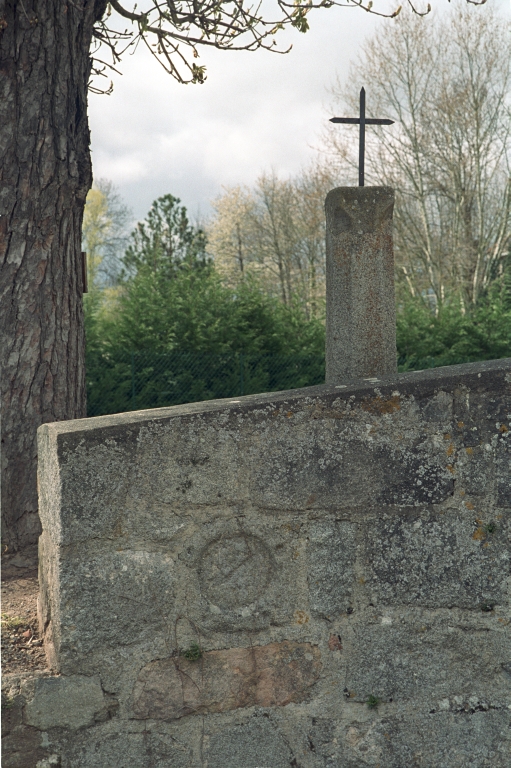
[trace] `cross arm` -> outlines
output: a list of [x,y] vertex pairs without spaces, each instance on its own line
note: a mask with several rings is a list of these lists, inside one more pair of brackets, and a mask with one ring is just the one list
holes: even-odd
[[334,117],[330,119],[330,122],[336,123],[351,124],[360,124],[360,119],[358,118],[350,118]]
[[[367,125],[392,125],[395,121],[387,119],[379,119],[365,118],[364,122]],[[360,125],[360,118],[350,118],[334,117],[329,120],[334,123],[353,124]]]

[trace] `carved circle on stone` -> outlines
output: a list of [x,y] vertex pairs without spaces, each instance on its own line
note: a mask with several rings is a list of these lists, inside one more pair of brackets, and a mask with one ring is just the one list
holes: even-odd
[[255,602],[265,590],[269,582],[272,569],[272,557],[266,544],[256,536],[241,532],[222,536],[208,543],[202,553],[198,572],[202,594],[214,605],[225,610],[235,610]]

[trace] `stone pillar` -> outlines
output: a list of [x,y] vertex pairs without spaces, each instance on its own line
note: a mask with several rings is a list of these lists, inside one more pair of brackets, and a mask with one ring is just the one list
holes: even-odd
[[359,378],[389,376],[397,373],[396,346],[396,328],[392,226],[394,191],[391,187],[341,187],[330,191],[325,201],[326,217],[326,383],[331,384]]

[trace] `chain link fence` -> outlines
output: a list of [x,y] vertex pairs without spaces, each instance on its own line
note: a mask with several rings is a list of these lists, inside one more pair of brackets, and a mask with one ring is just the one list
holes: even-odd
[[209,354],[177,352],[162,354],[124,351],[114,354],[87,354],[87,386],[88,416],[94,416],[222,398],[304,387],[324,383],[325,373],[325,360],[323,355],[295,355],[291,356],[234,354],[215,355]]

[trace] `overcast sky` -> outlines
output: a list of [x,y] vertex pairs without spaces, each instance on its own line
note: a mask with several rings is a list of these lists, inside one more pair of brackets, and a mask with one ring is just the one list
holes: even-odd
[[[282,177],[294,174],[315,156],[323,129],[330,115],[328,90],[336,76],[346,77],[350,63],[363,49],[364,39],[385,21],[356,8],[330,8],[310,12],[310,31],[303,35],[294,30],[281,38],[293,42],[293,51],[283,56],[263,51],[253,53],[203,50],[198,63],[207,65],[208,80],[202,85],[180,85],[165,72],[142,46],[121,63],[122,76],[115,76],[113,94],[109,96],[90,94],[89,105],[94,177],[111,179],[137,219],[144,218],[154,198],[169,192],[181,198],[193,216],[210,214],[210,200],[222,192],[222,186],[252,183],[262,171],[273,169]],[[492,4],[508,11],[511,0],[487,0]],[[394,7],[393,0],[382,0],[381,6]],[[370,83],[366,83],[367,101],[371,93]]]

